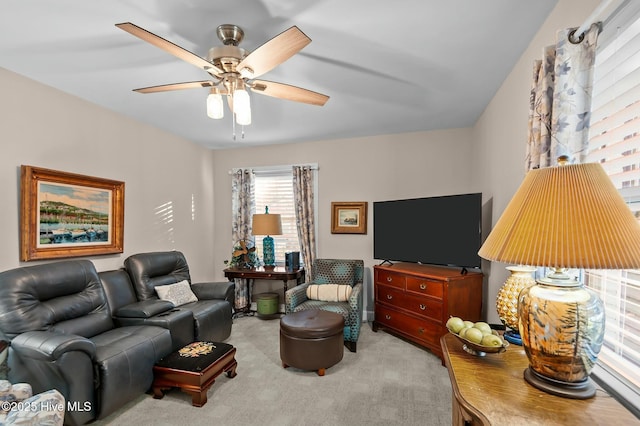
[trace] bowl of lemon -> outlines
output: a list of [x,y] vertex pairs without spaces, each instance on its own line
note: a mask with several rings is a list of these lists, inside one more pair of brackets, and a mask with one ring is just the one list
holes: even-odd
[[461,319],[462,318],[451,316],[446,323],[446,327],[463,345],[463,350],[473,355],[484,356],[488,353],[503,353],[510,344],[502,338],[497,331],[492,329],[488,323],[481,321],[474,322]]

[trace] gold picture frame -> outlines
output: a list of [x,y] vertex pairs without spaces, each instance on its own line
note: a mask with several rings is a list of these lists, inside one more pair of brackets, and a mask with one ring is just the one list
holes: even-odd
[[119,253],[123,253],[124,207],[124,182],[41,168],[25,165],[21,165],[20,233],[20,261],[26,261]]
[[332,202],[331,205],[332,212],[331,221],[331,234],[367,234],[367,202]]

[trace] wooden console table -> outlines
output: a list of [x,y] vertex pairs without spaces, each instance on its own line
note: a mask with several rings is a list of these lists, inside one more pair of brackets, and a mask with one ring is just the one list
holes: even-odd
[[248,292],[248,305],[241,310],[248,312],[250,311],[253,282],[257,279],[262,280],[274,280],[283,281],[283,290],[285,293],[288,289],[288,281],[295,280],[297,285],[304,283],[305,277],[305,272],[304,268],[295,269],[291,269],[283,267],[276,267],[272,269],[266,269],[262,267],[248,269],[246,268],[228,268],[224,270],[225,277],[229,279],[246,279]]
[[472,355],[462,350],[462,343],[449,333],[441,337],[444,360],[449,372],[453,391],[452,404],[452,425],[533,425],[639,425],[640,420],[606,392],[598,386],[595,398],[584,400],[563,398],[546,393],[531,386],[523,380],[523,372],[529,365],[523,347],[511,344],[502,354],[487,354],[483,357]]

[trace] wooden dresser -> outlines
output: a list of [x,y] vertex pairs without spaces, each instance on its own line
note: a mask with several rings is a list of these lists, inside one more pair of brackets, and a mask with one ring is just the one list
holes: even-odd
[[465,320],[476,321],[481,320],[483,273],[467,271],[464,275],[461,268],[431,266],[409,263],[397,263],[392,265],[374,266],[375,307],[374,332],[382,328],[407,339],[430,350],[442,358],[442,351],[439,338],[448,332],[445,326],[447,319],[451,316],[458,316]]

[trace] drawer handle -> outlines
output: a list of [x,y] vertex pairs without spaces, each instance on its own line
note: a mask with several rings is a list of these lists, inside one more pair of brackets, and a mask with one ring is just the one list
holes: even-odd
[[424,327],[423,329],[422,327],[418,329],[419,333],[422,334],[424,333]]
[[425,290],[427,288],[425,284],[423,283],[421,284],[419,285],[421,286],[419,286],[421,290]]
[[388,320],[392,319],[391,318],[391,316],[387,314],[386,316],[385,314],[385,318]]
[[386,295],[388,296],[386,296],[388,300],[394,299],[393,298],[393,296],[389,294]]
[[426,308],[427,307],[423,304],[421,304],[419,305],[420,309],[424,311]]
[[393,278],[392,280],[392,277],[388,277],[386,278],[387,282],[392,282]]

